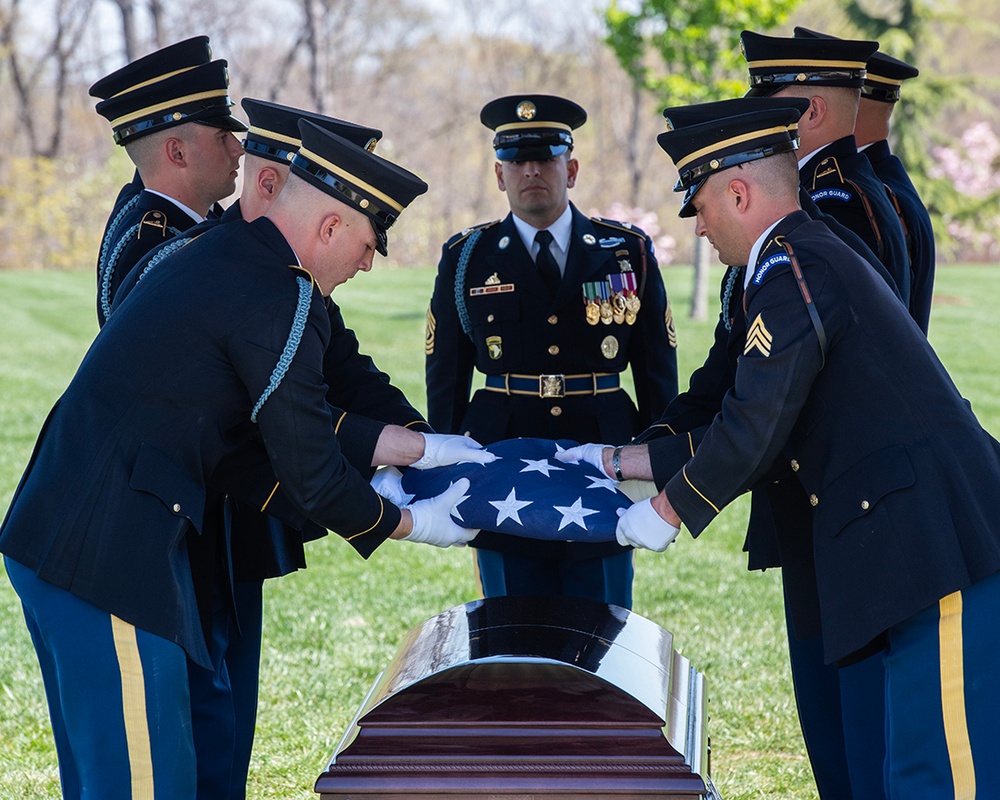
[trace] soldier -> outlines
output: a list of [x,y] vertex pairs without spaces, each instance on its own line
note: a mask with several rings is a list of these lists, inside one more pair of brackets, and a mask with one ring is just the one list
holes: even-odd
[[[909,306],[911,315],[924,332],[928,331],[935,267],[935,241],[930,217],[900,159],[891,152],[888,141],[891,114],[900,98],[902,83],[919,75],[917,68],[881,52],[875,52],[867,62],[855,126],[855,138],[858,150],[868,158],[876,174],[885,186],[900,218],[905,235],[910,272],[910,293]],[[797,26],[793,33],[800,38],[833,38],[828,35]]]
[[801,144],[799,151],[800,182],[820,210],[831,215],[859,236],[878,258],[894,280],[900,298],[908,305],[910,292],[910,273],[904,233],[894,207],[867,159],[859,155],[854,137],[854,128],[867,60],[879,46],[876,42],[822,38],[773,37],[743,30],[740,43],[748,64],[750,87],[746,96],[772,96],[803,97],[810,100],[811,107],[800,121],[798,128]]
[[[504,220],[487,223],[455,235],[444,245],[428,314],[426,374],[428,419],[435,430],[468,434],[484,444],[515,437],[567,438],[575,440],[626,441],[657,415],[677,391],[676,339],[663,282],[649,237],[629,224],[583,216],[569,201],[568,190],[576,184],[580,165],[573,153],[573,131],[586,121],[586,111],[571,100],[547,95],[522,94],[494,99],[481,110],[480,121],[494,132],[497,187],[506,193],[511,211]],[[484,532],[476,540],[478,568],[485,596],[536,594],[580,596],[631,607],[632,554],[614,544],[543,542]],[[620,385],[620,374],[631,364],[638,408]],[[474,368],[485,375],[485,387],[469,397]]]
[[[749,263],[738,311],[746,323],[745,345],[734,365],[733,386],[697,443],[683,435],[619,450],[579,448],[564,457],[595,459],[610,476],[614,459],[625,478],[655,479],[661,494],[631,507],[619,522],[618,540],[662,551],[677,534],[682,519],[696,537],[733,497],[766,481],[776,459],[785,463],[810,500],[811,526],[780,525],[784,509],[773,503],[791,616],[818,626],[827,661],[843,665],[876,651],[885,664],[885,791],[890,797],[946,798],[996,794],[1000,774],[988,756],[995,738],[996,701],[990,688],[999,646],[982,628],[1000,589],[1000,543],[995,486],[1000,479],[1000,445],[984,431],[916,326],[868,267],[826,229],[798,209],[794,160],[780,140],[782,128],[791,139],[798,110],[753,112],[720,119],[708,103],[701,110],[702,121],[661,135],[658,139],[680,170],[686,215],[697,215],[697,234],[709,237],[724,263]],[[690,448],[688,457],[678,462],[679,444]]]
[[911,276],[910,311],[912,317],[926,334],[929,326],[936,261],[934,232],[929,214],[900,159],[891,152],[888,141],[891,115],[900,96],[902,82],[919,75],[918,68],[877,51],[869,60],[860,102],[855,134],[859,150],[869,159],[876,174],[891,192],[906,233]]
[[[450,515],[469,483],[461,482],[440,496],[402,509],[380,498],[347,459],[333,429],[344,414],[329,407],[321,373],[330,327],[324,300],[337,285],[370,268],[375,252],[386,253],[388,227],[426,186],[417,176],[303,120],[301,145],[282,193],[266,218],[217,226],[147,275],[99,334],[69,387],[49,416],[0,531],[7,572],[22,601],[46,685],[65,797],[159,796],[186,800],[196,796],[196,772],[186,660],[212,667],[198,600],[221,589],[218,569],[200,555],[214,550],[200,539],[222,535],[209,517],[211,493],[247,488],[233,481],[230,460],[260,436],[281,486],[254,486],[266,511],[285,501],[300,515],[338,533],[365,557],[388,537],[444,545],[468,541],[476,532],[455,526]],[[367,420],[373,464],[411,464],[419,468],[491,458],[467,438],[427,435]]]
[[[231,544],[234,614],[230,612],[227,593],[216,597],[210,644],[212,667],[210,671],[188,662],[200,791],[210,796],[238,800],[244,796],[255,730],[263,611],[263,579],[280,576],[305,566],[303,539],[326,535],[318,526],[304,533],[231,497],[225,501],[225,519]],[[246,98],[241,103],[251,125],[244,141],[244,177],[241,195],[220,217],[209,218],[142,257],[122,283],[111,310],[115,314],[137,284],[165,262],[169,256],[215,226],[237,220],[252,221],[268,213],[289,177],[291,160],[300,146],[298,122],[303,118],[372,152],[382,131],[282,105]],[[339,308],[331,296],[327,303],[332,335],[323,361],[330,405],[351,412],[339,423],[338,436],[347,461],[356,469],[365,473],[371,463],[373,441],[366,440],[364,418],[430,433],[429,426],[384,373],[377,369],[371,359],[360,353],[356,337],[345,323]]]
[[[244,132],[247,126],[231,115],[226,61],[203,61],[208,52],[207,37],[200,37],[139,59],[101,79],[91,87],[90,94],[102,98],[95,110],[110,122],[116,144],[123,146],[136,167],[139,180],[123,188],[102,242],[97,271],[98,322],[103,326],[108,317],[118,286],[140,257],[154,247],[206,218],[218,201],[234,192],[242,148],[232,132]],[[145,188],[128,198],[140,184]]]

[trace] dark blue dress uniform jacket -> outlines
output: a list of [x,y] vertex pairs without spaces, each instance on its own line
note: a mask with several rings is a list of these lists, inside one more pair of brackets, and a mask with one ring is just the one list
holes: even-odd
[[[452,238],[444,245],[428,316],[426,375],[428,420],[436,431],[467,434],[484,444],[515,437],[565,438],[578,441],[625,442],[656,418],[677,392],[676,341],[664,284],[648,238],[642,231],[614,222],[586,218],[575,207],[566,269],[556,297],[551,297],[511,218],[479,228],[464,282],[464,302],[471,334],[463,331],[456,295],[456,271],[469,230]],[[487,375],[620,373],[631,366],[638,407],[624,390],[595,395],[549,399],[480,389],[469,401],[474,369]],[[625,261],[637,277],[642,302],[634,325],[620,323],[589,325],[585,319],[583,282],[606,282],[609,275],[621,273]],[[618,545],[534,541],[484,532],[477,537],[476,546],[553,558],[590,558],[621,551]],[[513,290],[470,296],[471,289],[487,286],[491,279]],[[614,346],[601,348],[607,337],[613,337]]]
[[[325,302],[272,222],[262,219],[219,226],[186,247],[183,257],[171,258],[144,279],[95,340],[69,387],[50,413],[0,531],[0,551],[35,571],[39,577],[142,629],[180,644],[197,664],[209,668],[209,656],[200,623],[186,541],[189,534],[205,533],[207,499],[227,485],[213,485],[227,461],[259,433],[284,493],[303,515],[343,536],[363,557],[368,555],[399,525],[400,511],[374,493],[366,477],[346,463],[337,440],[321,369],[331,329]],[[265,395],[254,424],[251,413]]]
[[[483,227],[467,268],[464,298],[472,333],[467,335],[461,326],[455,293],[456,269],[468,232],[455,236],[444,245],[429,313],[426,373],[429,423],[439,432],[469,433],[483,444],[517,436],[575,439],[579,441],[625,441],[656,418],[677,391],[676,341],[663,281],[648,238],[638,229],[586,218],[573,207],[573,226],[565,274],[556,297],[551,297],[509,214],[501,223]],[[620,373],[631,365],[638,408],[624,391],[551,400],[480,390],[469,400],[474,368],[486,375]],[[636,323],[587,324],[584,311],[583,282],[605,282],[608,275],[622,273],[621,261],[627,261],[641,285],[641,304]],[[495,273],[501,285],[514,285],[511,291],[469,296],[471,289],[485,286]],[[608,336],[615,337],[614,355],[608,358],[601,345]]]
[[909,306],[911,315],[924,332],[928,331],[936,262],[934,234],[930,217],[900,159],[890,152],[888,141],[882,140],[871,145],[862,151],[870,162],[877,176],[892,193],[905,230],[911,277]]
[[[429,433],[430,427],[397,387],[393,386],[388,375],[378,369],[370,357],[360,352],[357,337],[346,324],[340,308],[330,297],[326,301],[330,325],[330,340],[324,356],[323,372],[328,387],[327,400],[331,408],[342,453],[352,467],[363,473],[369,473],[378,438],[387,423]],[[281,576],[306,566],[303,543],[326,535],[324,529],[306,520],[293,525],[259,511],[259,506],[234,494],[228,500],[229,525],[233,541],[231,553],[233,576],[236,581],[256,581]],[[142,278],[159,266],[166,257],[217,225],[243,219],[238,199],[218,218],[207,219],[143,256],[121,284],[112,308],[113,314]],[[241,455],[248,463],[239,467],[257,479],[268,472],[267,454],[258,438]]]
[[[762,252],[745,296],[746,344],[719,412],[685,467],[666,482],[665,491],[687,527],[697,536],[729,501],[765,478],[777,462],[785,463],[811,503],[811,526],[785,525],[779,535],[796,537],[811,529],[812,543],[782,542],[782,568],[814,579],[827,661],[844,659],[868,646],[889,628],[947,595],[1000,570],[1000,445],[984,431],[920,331],[882,281],[823,226],[799,211],[785,218],[772,234],[793,246],[828,342],[825,354],[783,248],[770,247]],[[796,596],[788,597],[794,615]]]
[[891,275],[901,299],[908,306],[911,289],[909,260],[904,232],[899,217],[882,181],[877,177],[868,159],[857,151],[855,137],[851,135],[830,143],[815,154],[800,170],[800,184],[809,194],[820,210],[832,216],[859,236],[878,258]]
[[144,188],[129,198],[128,193],[136,187],[134,182],[122,188],[105,232],[97,264],[97,307],[99,324],[103,326],[107,321],[119,286],[138,261],[148,252],[196,225],[198,221],[171,201]]

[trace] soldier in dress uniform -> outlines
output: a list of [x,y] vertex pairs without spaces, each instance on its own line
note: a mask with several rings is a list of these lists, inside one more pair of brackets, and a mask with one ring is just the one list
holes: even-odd
[[[934,232],[929,214],[899,158],[892,153],[888,141],[891,114],[900,98],[902,83],[919,75],[917,68],[878,50],[868,59],[854,132],[858,151],[868,158],[876,174],[886,187],[904,229],[910,270],[910,314],[926,334],[928,330],[936,261]],[[797,26],[794,31],[796,37],[832,38],[825,34]]]
[[812,105],[798,125],[801,146],[799,150],[800,182],[820,210],[831,215],[859,236],[878,258],[894,280],[900,298],[909,305],[910,273],[904,233],[894,206],[867,159],[858,154],[853,133],[867,61],[878,48],[877,42],[825,38],[775,37],[743,30],[741,45],[748,64],[750,87],[746,96],[783,96],[806,97]]
[[[185,69],[208,63],[213,59],[208,36],[198,36],[168,46],[137,60],[131,64],[136,83],[156,79],[169,71]],[[102,235],[102,246],[106,246],[109,229],[123,206],[142,191],[143,187],[142,179],[136,169],[131,181],[123,185],[120,189]],[[122,88],[105,81],[99,81],[90,88],[90,95],[100,100],[106,100]]]
[[[355,442],[341,443],[334,431],[351,414],[329,406],[321,370],[331,327],[325,299],[335,287],[371,266],[374,252],[386,253],[388,228],[426,185],[414,175],[304,120],[300,123],[302,144],[292,161],[289,180],[267,217],[216,226],[146,276],[102,329],[66,391],[50,413],[0,531],[7,573],[21,599],[46,686],[65,797],[162,797],[191,800],[198,792],[186,661],[212,668],[200,600],[219,591],[219,571],[197,554],[219,551],[197,540],[224,535],[211,517],[214,492],[245,492],[270,513],[278,506],[337,533],[366,558],[387,537],[445,546],[469,540],[476,532],[456,526],[450,516],[469,483],[461,481],[441,496],[400,508],[378,496],[344,454],[367,439],[372,464],[409,464],[418,468],[492,458],[467,437],[427,435],[362,418]],[[234,481],[234,460],[259,436],[278,483]]]
[[[467,434],[484,444],[515,437],[566,438],[576,440],[625,441],[653,420],[677,391],[676,339],[665,289],[649,237],[630,224],[583,216],[568,199],[568,191],[576,182],[580,165],[573,153],[573,131],[586,121],[586,111],[570,99],[525,93],[494,99],[481,110],[480,121],[494,132],[495,173],[499,189],[506,193],[511,210],[507,217],[458,233],[444,244],[428,315],[426,353],[427,418],[435,430]],[[632,554],[614,544],[544,542],[484,532],[476,540],[479,573],[485,596],[544,594],[580,596],[631,607]],[[622,389],[619,375],[631,364],[637,402]],[[469,398],[474,369],[485,375],[485,386]]]
[[[305,567],[304,539],[321,537],[327,532],[317,527],[304,532],[231,497],[225,499],[224,515],[231,545],[234,615],[226,593],[215,599],[210,646],[212,670],[189,663],[200,793],[237,800],[244,798],[255,730],[263,612],[262,581]],[[209,218],[143,256],[121,284],[111,309],[114,315],[139,281],[166,262],[166,258],[217,225],[237,220],[252,221],[267,214],[289,177],[291,161],[300,146],[298,121],[304,119],[373,152],[382,131],[276,103],[244,98],[241,103],[250,125],[244,141],[243,185],[241,195],[220,217]],[[339,425],[338,436],[347,461],[361,473],[370,469],[373,441],[365,444],[364,417],[429,433],[430,428],[403,394],[360,348],[332,296],[327,303],[332,335],[323,361],[330,405],[351,412]],[[262,450],[253,457],[267,459]]]
[[889,189],[905,230],[910,266],[910,314],[926,334],[929,328],[936,260],[935,238],[930,216],[900,159],[891,151],[888,140],[891,114],[899,99],[902,82],[919,75],[918,69],[886,54],[876,52],[869,60],[860,102],[855,134],[859,150],[869,159],[876,174]]
[[[106,76],[91,87],[91,95],[103,98],[95,109],[110,122],[116,144],[123,146],[136,167],[139,181],[123,187],[103,238],[97,268],[97,303],[99,324],[106,323],[119,284],[144,253],[208,217],[218,201],[234,192],[242,149],[233,132],[244,132],[247,127],[230,113],[228,66],[224,60],[203,61],[209,52],[207,37],[198,37],[142,58]],[[145,188],[130,196],[140,185]]]
[[[809,500],[810,526],[784,525],[780,493],[770,497],[791,617],[820,633],[827,662],[843,666],[876,651],[885,669],[883,720],[886,749],[881,795],[925,799],[993,796],[1000,780],[993,750],[997,705],[992,688],[1000,646],[984,629],[1000,590],[1000,530],[997,525],[1000,445],[984,431],[917,327],[871,270],[825,228],[798,209],[794,159],[789,145],[800,110],[766,110],[718,119],[713,103],[702,106],[702,120],[660,135],[659,141],[677,165],[686,194],[682,214],[697,217],[697,234],[709,237],[724,263],[747,263],[736,312],[746,330],[737,359],[725,353],[730,344],[718,337],[706,364],[705,398],[711,394],[711,373],[734,375],[706,429],[614,451],[587,445],[564,454],[564,458],[595,460],[610,476],[615,466],[627,478],[655,479],[661,494],[631,507],[619,522],[619,541],[662,551],[675,538],[683,521],[696,537],[730,500],[751,487],[766,487],[775,463],[785,462]],[[752,567],[759,541],[750,532],[746,543]]]

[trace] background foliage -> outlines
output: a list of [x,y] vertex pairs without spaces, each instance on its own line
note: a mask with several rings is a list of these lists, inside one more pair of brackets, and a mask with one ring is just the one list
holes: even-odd
[[[1000,6],[990,0],[857,0],[788,0],[663,3],[659,0],[508,0],[492,3],[464,0],[249,0],[236,5],[211,0],[0,0],[0,269],[91,267],[113,194],[131,170],[87,93],[90,83],[134,57],[191,35],[209,33],[217,56],[229,60],[233,101],[249,96],[315,109],[385,130],[381,152],[425,177],[431,187],[394,231],[393,263],[411,265],[435,262],[441,243],[458,229],[503,215],[507,205],[492,176],[491,133],[478,122],[478,109],[495,96],[523,90],[562,94],[582,102],[591,117],[576,137],[582,175],[571,196],[580,208],[606,213],[614,203],[658,217],[661,230],[677,242],[677,258],[690,262],[693,238],[676,215],[675,171],[656,143],[663,106],[742,92],[746,76],[734,39],[743,26],[788,34],[796,23],[840,35],[878,35],[887,50],[920,66],[922,77],[908,83],[896,115],[896,144],[940,218],[941,249],[947,259],[987,258],[997,238],[995,194],[976,195],[944,169],[938,148],[959,152],[979,171],[998,176],[1000,166],[982,147],[962,143],[962,135],[980,123],[996,138],[999,72],[991,55],[1000,30]],[[605,41],[624,43],[626,58],[620,62]]]

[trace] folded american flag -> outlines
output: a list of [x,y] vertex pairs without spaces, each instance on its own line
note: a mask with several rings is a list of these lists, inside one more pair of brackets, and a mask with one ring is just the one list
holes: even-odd
[[467,496],[457,507],[455,517],[463,526],[538,539],[596,542],[614,541],[619,512],[633,502],[618,489],[617,483],[586,463],[572,464],[558,461],[553,457],[557,451],[576,446],[574,441],[521,438],[501,441],[487,446],[487,450],[497,455],[497,460],[487,465],[468,463],[425,470],[405,469],[401,483],[404,503],[435,496],[446,490],[455,480],[466,477],[471,481]]

